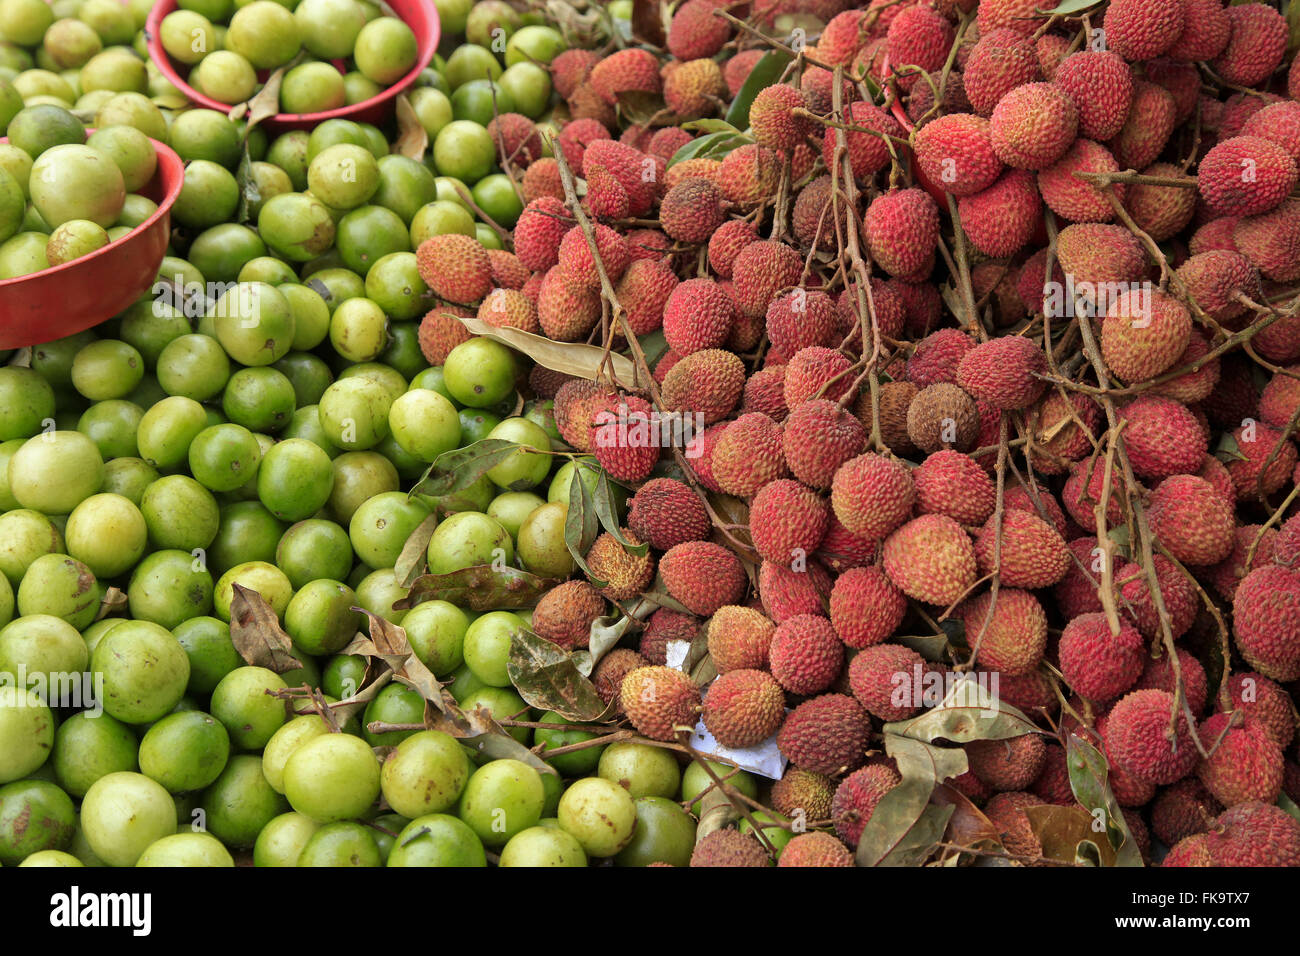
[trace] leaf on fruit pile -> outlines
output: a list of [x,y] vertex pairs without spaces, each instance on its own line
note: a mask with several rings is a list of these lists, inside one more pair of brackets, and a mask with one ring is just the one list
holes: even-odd
[[597,693],[594,686],[580,671],[571,654],[562,648],[526,629],[517,629],[512,632],[507,663],[507,672],[511,682],[524,700],[539,710],[555,712],[574,722],[593,722],[605,719],[610,710]]
[[517,443],[500,439],[485,438],[462,448],[450,450],[438,456],[411,490],[410,495],[420,494],[432,497],[439,497],[468,488],[483,477],[488,471],[512,457],[518,449]]
[[1081,806],[1038,805],[1024,808],[1030,827],[1041,845],[1041,856],[1073,865],[1114,866],[1117,854],[1103,831],[1097,831],[1095,818]]
[[566,513],[564,534],[566,547],[575,562],[595,587],[604,587],[606,582],[595,577],[585,562],[585,556],[599,532],[599,522],[587,485],[576,472],[578,468],[584,467],[583,463],[574,461],[575,473],[570,484],[568,505]]
[[998,830],[981,810],[966,796],[950,784],[945,783],[935,787],[931,802],[940,806],[952,806],[954,811],[949,823],[948,834],[949,842],[973,849],[979,849],[983,845],[1001,846],[1001,837]]
[[611,615],[598,618],[592,622],[589,634],[588,648],[573,651],[572,657],[579,672],[585,677],[590,677],[597,662],[615,646],[633,622],[633,618],[625,615]]
[[260,190],[251,171],[252,160],[246,138],[242,147],[242,156],[236,172],[236,180],[239,196],[239,200],[236,219],[240,223],[247,223],[251,218],[251,208],[261,200]]
[[395,563],[394,573],[400,587],[409,588],[425,569],[428,544],[438,524],[437,515],[428,515],[409,536]]
[[744,129],[749,126],[749,112],[753,102],[759,91],[776,83],[793,58],[787,53],[780,50],[772,50],[764,55],[754,66],[732,103],[726,114],[726,120],[733,128]]
[[127,594],[116,587],[109,587],[104,596],[96,613],[95,620],[98,621],[125,608],[128,603]]
[[949,637],[945,634],[938,635],[926,635],[904,636],[891,638],[891,641],[899,643],[910,648],[920,654],[927,661],[936,662],[942,660],[946,650],[950,647]]
[[514,328],[492,326],[474,317],[458,317],[462,325],[471,333],[501,342],[527,355],[538,364],[549,369],[595,381],[603,368],[611,369],[617,383],[625,387],[635,387],[637,380],[636,367],[627,357],[611,352],[605,362],[606,353],[601,347],[574,342],[559,342]]
[[659,126],[676,125],[683,119],[668,111],[661,93],[635,90],[625,90],[616,93],[618,114],[630,125],[646,126],[652,123]]
[[[355,694],[328,706],[336,721],[342,724],[352,717],[362,712],[369,703],[394,677],[390,669],[382,668],[376,677],[363,685]],[[367,640],[363,635],[357,634],[358,640]],[[359,651],[347,650],[341,653],[359,653]]]
[[280,113],[279,95],[283,79],[288,70],[292,69],[303,57],[303,53],[299,53],[291,62],[277,69],[270,74],[260,91],[245,103],[238,104],[229,111],[228,118],[235,123],[246,115],[248,120],[246,130],[250,130],[263,121]]
[[1300,822],[1300,808],[1285,792],[1281,792],[1275,804],[1294,819]]
[[498,724],[487,709],[480,706],[470,710],[461,710],[458,706],[450,705],[447,715],[435,715],[431,728],[441,730],[455,737],[479,753],[492,759],[514,759],[525,763],[541,773],[557,774],[555,769],[514,738]]
[[192,105],[188,99],[179,93],[165,93],[160,95],[152,97],[150,101],[161,109],[170,110],[182,110]]
[[[940,703],[916,717],[884,725],[884,731],[928,742],[943,739],[959,744],[977,740],[993,740],[1014,737],[1029,733],[1041,733],[1040,729],[1017,709],[999,700],[976,678],[960,679],[960,675],[952,675],[958,677]],[[919,676],[921,694],[928,694],[927,673]]]
[[416,655],[409,642],[404,629],[360,607],[353,607],[352,610],[365,614],[369,621],[369,642],[353,640],[354,653],[359,653],[369,657],[378,657],[386,663],[393,673],[394,678],[416,691],[441,712],[447,713],[448,695],[443,689],[442,685],[428,668]]
[[1066,741],[1066,759],[1071,789],[1081,808],[1089,814],[1090,826],[1095,830],[1099,820],[1104,826],[1104,835],[1114,856],[1113,862],[1102,865],[1143,866],[1142,859],[1132,834],[1108,783],[1109,769],[1105,756],[1093,745],[1076,734],[1070,734]]
[[444,574],[427,574],[414,579],[407,596],[394,603],[393,610],[407,610],[427,601],[443,600],[474,611],[529,608],[534,606],[547,591],[563,582],[559,579],[545,578],[508,566],[497,569],[490,565],[479,565]]
[[646,43],[661,48],[666,45],[666,34],[664,22],[665,12],[660,0],[633,0],[631,23],[633,41]]
[[940,840],[956,808],[952,805],[931,804],[931,796],[938,784],[968,770],[966,753],[961,748],[941,748],[925,741],[890,732],[888,724],[885,729],[886,752],[895,759],[901,781],[881,798],[862,831],[856,855],[858,866],[917,866],[929,857]]
[[232,642],[240,655],[248,665],[263,667],[280,674],[301,668],[303,663],[290,654],[291,640],[281,627],[276,613],[259,593],[234,582],[230,608],[230,630]]
[[721,132],[699,137],[685,144],[677,150],[667,164],[668,168],[688,159],[697,158],[712,158],[719,159],[738,147],[752,142],[752,136]]
[[725,120],[710,118],[706,118],[689,121],[681,124],[682,129],[693,132],[712,133],[728,133],[738,135],[742,135],[742,130],[738,129]]
[[405,93],[398,95],[396,99],[396,117],[399,135],[392,147],[392,153],[422,162],[429,144],[427,131],[412,107]]
[[1212,454],[1225,464],[1235,460],[1247,460],[1246,456],[1241,452],[1239,444],[1232,432],[1226,430],[1220,438]]
[[[617,507],[614,500],[611,482],[603,468],[599,474],[596,491],[593,497],[593,506],[602,526],[614,537],[626,552],[640,557],[647,553],[649,546],[648,542],[634,544],[622,533],[617,516]],[[580,483],[575,476],[575,483]]]
[[1101,1],[1099,0],[1062,0],[1061,5],[1040,12],[1045,16],[1049,13],[1054,16],[1059,15],[1063,15],[1076,14],[1095,6]]

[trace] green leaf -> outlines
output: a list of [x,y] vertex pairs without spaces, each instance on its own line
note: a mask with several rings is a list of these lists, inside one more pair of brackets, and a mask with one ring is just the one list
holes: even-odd
[[685,144],[676,151],[667,165],[670,168],[680,162],[695,158],[713,158],[753,141],[751,137],[743,134],[721,133],[713,133],[697,138]]
[[707,133],[715,133],[722,132],[739,135],[743,132],[724,120],[706,118],[688,121],[680,125],[683,130],[696,131]]
[[726,116],[727,122],[736,129],[746,129],[749,125],[749,112],[755,98],[760,90],[775,84],[793,58],[789,54],[781,50],[772,50],[764,55],[755,65],[728,110]]
[[890,640],[902,644],[916,651],[928,661],[936,662],[942,660],[945,652],[949,646],[949,637],[945,634],[938,635],[926,635],[895,637]]
[[662,94],[651,92],[628,90],[616,93],[618,110],[621,117],[631,125],[645,126],[653,120],[662,125],[675,125],[676,118],[666,110]]
[[462,448],[445,452],[434,461],[411,490],[410,495],[420,494],[438,497],[468,488],[485,475],[488,471],[512,457],[519,448],[517,443],[500,439],[485,438]]
[[1294,819],[1300,822],[1300,809],[1285,792],[1281,792],[1275,804],[1287,813]]
[[[602,526],[619,542],[628,553],[639,556],[645,555],[649,547],[648,543],[633,544],[622,534],[617,518],[610,481],[606,472],[601,469],[593,502],[593,506]],[[579,483],[575,477],[575,483]]]
[[1072,791],[1081,807],[1090,815],[1101,810],[1111,848],[1115,851],[1115,866],[1143,866],[1141,855],[1108,782],[1109,767],[1105,757],[1098,749],[1078,735],[1070,734],[1066,741],[1067,768]]
[[602,587],[607,583],[595,578],[585,561],[585,556],[599,532],[599,522],[593,506],[589,489],[576,472],[581,465],[575,463],[575,473],[570,485],[569,501],[565,522],[565,545],[575,562],[596,587]]
[[444,574],[428,574],[418,577],[412,584],[407,596],[394,603],[394,610],[406,610],[431,600],[445,600],[460,607],[476,611],[528,608],[533,607],[548,590],[563,582],[558,579],[545,578],[508,566],[499,570],[490,565],[479,565]]
[[1225,464],[1235,460],[1246,461],[1247,457],[1241,452],[1239,444],[1231,431],[1225,431],[1220,438],[1212,454]]
[[511,635],[507,663],[507,672],[511,682],[524,700],[535,708],[545,711],[554,711],[575,722],[594,722],[604,718],[608,707],[597,693],[594,686],[580,671],[572,656],[562,648],[525,629],[517,629]]
[[960,748],[942,748],[924,741],[889,732],[887,726],[885,734],[886,751],[895,761],[902,779],[880,799],[862,832],[856,855],[858,866],[916,865],[931,853],[954,811],[953,806],[935,807],[938,813],[929,812],[931,795],[939,784],[966,771],[968,767],[965,751]]
[[1058,6],[1040,12],[1064,16],[1078,13],[1098,5],[1102,0],[1063,0]]

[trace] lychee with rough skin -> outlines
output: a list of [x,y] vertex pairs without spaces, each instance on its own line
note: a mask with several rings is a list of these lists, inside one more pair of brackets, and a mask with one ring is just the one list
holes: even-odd
[[984,807],[984,813],[1000,835],[1003,847],[1012,855],[1035,860],[1042,855],[1042,845],[1032,828],[1024,808],[1046,804],[1041,798],[1034,794],[1021,791],[1006,791],[994,795]]
[[1280,13],[1263,3],[1252,2],[1246,4],[1229,6],[1226,11],[1231,24],[1228,43],[1221,53],[1209,62],[1211,69],[1226,82],[1246,87],[1256,86],[1264,82],[1284,60],[1288,35],[1286,21]]
[[636,396],[630,396],[620,399],[616,406],[599,409],[593,417],[593,452],[600,466],[615,480],[636,483],[647,478],[659,458],[660,450],[653,410],[648,402]]
[[982,574],[997,572],[1003,584],[1012,587],[1032,589],[1051,586],[1063,577],[1069,565],[1069,555],[1061,535],[1051,526],[1035,515],[1018,509],[1009,509],[1003,513],[1000,535],[995,524],[996,516],[988,518],[975,539],[974,547],[979,569]]
[[880,194],[870,203],[864,218],[864,228],[871,257],[886,271],[895,276],[923,276],[929,272],[939,232],[938,210],[932,198],[921,188],[909,188]]
[[981,344],[965,354],[957,368],[957,384],[972,397],[1003,410],[1024,409],[1038,401],[1047,386],[1038,376],[1047,373],[1046,357],[1039,346],[1028,338],[1017,336],[1003,336]]
[[[1295,735],[1296,724],[1294,712],[1288,694],[1280,685],[1258,673],[1249,672],[1230,675],[1226,683],[1232,702],[1232,709],[1242,711],[1248,718],[1258,722],[1281,751],[1289,747]],[[1217,709],[1223,710],[1221,697],[1217,702]]]
[[567,100],[587,77],[592,66],[601,59],[596,51],[573,48],[561,52],[550,62],[550,70],[554,89],[562,98]]
[[542,332],[555,341],[570,342],[583,340],[600,320],[601,307],[599,293],[574,281],[566,271],[557,266],[547,271],[541,282],[536,305],[536,318]]
[[1184,26],[1178,40],[1165,52],[1170,58],[1189,62],[1210,60],[1219,55],[1227,45],[1232,31],[1232,24],[1221,0],[1184,0]]
[[995,152],[1002,162],[1016,168],[1037,171],[1053,165],[1069,148],[1075,139],[1080,114],[1073,100],[1061,87],[1053,83],[1031,82],[1016,87],[999,99],[990,116],[990,135]]
[[835,472],[831,487],[831,504],[836,516],[846,529],[869,538],[881,539],[900,526],[911,514],[916,498],[916,489],[908,469],[896,460],[874,453],[867,453],[847,461]]
[[[1241,218],[1233,228],[1232,243],[1266,278],[1279,282],[1290,282],[1300,278],[1300,202],[1287,200],[1268,212]],[[1271,331],[1265,328],[1261,335]]]
[[605,387],[584,379],[575,379],[562,385],[557,391],[555,401],[555,414],[556,426],[565,442],[580,452],[589,452],[592,448],[591,426],[597,412],[604,407],[613,396]]
[[660,608],[651,615],[647,622],[639,644],[639,652],[650,664],[666,664],[668,645],[674,641],[683,641],[689,644],[696,638],[699,623],[695,617],[667,608]]
[[1183,564],[1198,565],[1216,564],[1230,556],[1235,543],[1235,516],[1232,502],[1225,499],[1204,480],[1194,475],[1176,475],[1162,481],[1152,493],[1147,512],[1152,532],[1168,551]]
[[694,614],[707,617],[723,606],[737,603],[743,596],[747,586],[747,579],[743,566],[734,554],[722,546],[706,541],[680,543],[667,551],[660,560],[660,573],[668,594]]
[[1088,50],[1078,51],[1062,60],[1052,81],[1069,95],[1078,109],[1078,132],[1081,137],[1098,142],[1108,140],[1117,134],[1123,126],[1131,107],[1134,85],[1132,70],[1120,55],[1108,50]]
[[964,529],[952,519],[943,515],[923,515],[906,523],[885,540],[882,551],[884,569],[890,581],[907,596],[922,602],[946,607],[954,603],[967,593],[976,580],[976,561],[973,544]]
[[781,779],[773,783],[771,790],[772,808],[788,817],[799,815],[810,821],[828,820],[830,816],[835,783],[825,775],[804,770],[792,766],[787,768]]
[[832,17],[827,23],[818,41],[818,58],[831,65],[848,65],[865,38],[862,33],[862,22],[867,15],[865,10],[854,9],[841,12]]
[[571,225],[565,206],[559,199],[545,196],[530,201],[517,220],[514,232],[515,254],[524,266],[534,271],[543,272],[555,266],[558,261],[560,243]]
[[[603,167],[621,184],[629,196],[629,215],[640,216],[649,212],[658,194],[660,177],[658,166],[653,158],[624,143],[609,139],[596,139],[587,145],[582,161],[582,172],[584,176],[597,167]],[[626,50],[619,53],[646,51]]]
[[1050,2],[1041,3],[1036,0],[982,0],[976,8],[976,25],[982,35],[1001,27],[1014,29],[1026,35],[1034,33],[1041,24],[1043,16],[1039,11],[1044,10],[1049,11],[1056,5]]
[[[706,425],[719,421],[735,408],[743,392],[745,380],[745,371],[743,361],[733,353],[718,349],[707,349],[681,358],[672,367],[663,381],[661,390],[662,406],[665,411],[699,413]],[[688,446],[686,453],[688,458],[698,453],[698,448]]]
[[1171,847],[1190,836],[1205,833],[1223,807],[1195,777],[1185,777],[1161,792],[1152,804],[1151,815],[1152,830],[1159,839]]
[[994,151],[988,119],[972,114],[948,114],[929,123],[914,134],[914,145],[918,166],[927,179],[951,194],[960,197],[974,194],[993,184],[1001,173],[1003,164]]
[[1008,676],[1017,676],[1031,672],[1042,659],[1047,644],[1047,618],[1040,602],[1031,592],[1014,588],[1001,588],[994,603],[991,591],[981,594],[963,603],[959,612],[965,626],[967,644],[982,666]]
[[586,647],[592,622],[604,615],[606,606],[603,596],[586,581],[572,580],[563,583],[548,591],[537,604],[532,617],[532,629],[537,635],[566,649]]
[[1030,243],[1042,221],[1042,204],[1033,173],[1022,169],[1009,169],[988,188],[959,200],[958,213],[967,238],[978,251],[996,258],[1008,258]]
[[904,90],[910,89],[919,76],[915,70],[904,70],[903,67],[914,67],[923,72],[938,70],[943,66],[954,37],[954,29],[951,23],[932,8],[918,4],[901,8],[891,21],[886,34],[890,56],[900,88]]
[[737,255],[733,263],[732,272],[737,306],[744,313],[755,317],[764,315],[772,299],[784,289],[798,285],[803,269],[803,260],[797,250],[782,243],[770,240],[759,240],[746,245]]
[[718,5],[714,0],[688,0],[674,11],[667,33],[667,47],[672,56],[683,61],[714,56],[727,41],[730,36],[732,28],[724,18],[714,15]]
[[778,479],[762,485],[754,495],[750,507],[750,532],[755,548],[764,559],[772,562],[804,560],[817,549],[829,524],[830,510],[826,501],[805,485],[790,479]]
[[1111,301],[1102,324],[1101,339],[1102,354],[1112,372],[1127,382],[1139,382],[1154,378],[1172,367],[1187,347],[1192,327],[1191,317],[1186,308],[1171,295],[1148,289],[1125,289]]
[[871,715],[885,722],[902,720],[916,713],[922,704],[910,691],[928,667],[923,657],[911,648],[897,644],[876,644],[863,649],[852,658],[848,670],[848,679],[853,695]]
[[[1111,303],[1112,289],[1137,283],[1146,274],[1148,261],[1140,242],[1126,229],[1116,225],[1097,223],[1077,223],[1064,227],[1058,236],[1057,251],[1059,262],[1066,275],[1072,278],[1078,295],[1086,298],[1101,312]],[[1144,305],[1148,300],[1139,293],[1133,304],[1137,306]]]
[[734,310],[731,298],[716,282],[707,278],[696,278],[684,281],[675,286],[665,302],[662,321],[665,339],[670,347],[681,357],[724,345],[731,331],[734,318]]
[[778,735],[778,749],[800,769],[823,774],[835,774],[857,767],[863,762],[870,733],[870,721],[866,712],[854,698],[843,694],[829,693],[804,701],[788,715]]
[[691,857],[690,867],[767,867],[771,865],[771,860],[766,850],[755,837],[731,828],[724,828],[708,834],[697,843]]
[[1286,149],[1274,142],[1260,137],[1243,135],[1221,141],[1209,150],[1197,166],[1197,188],[1211,211],[1220,216],[1252,216],[1267,212],[1280,204],[1296,185],[1298,175],[1296,163]]
[[838,345],[840,340],[836,327],[835,307],[828,295],[819,291],[809,291],[800,287],[772,300],[766,311],[765,328],[773,349],[787,356],[792,356],[801,349],[814,346],[829,347]]
[[1154,572],[1166,613],[1163,617],[1156,609],[1147,568],[1134,564],[1123,564],[1116,569],[1114,577],[1120,589],[1121,600],[1119,609],[1122,617],[1135,625],[1144,637],[1155,638],[1163,632],[1163,623],[1168,623],[1172,636],[1176,638],[1187,632],[1192,626],[1199,608],[1199,600],[1194,586],[1169,558],[1158,554],[1153,559],[1150,570]]
[[[855,131],[843,131],[851,169],[855,178],[865,180],[888,164],[891,158],[890,145],[886,137],[905,138],[905,132],[893,116],[869,102],[858,100],[847,105],[845,125],[877,131],[878,136],[871,133]],[[839,131],[828,128],[823,136],[822,151],[823,161],[829,169],[834,164]]]
[[586,176],[587,192],[584,201],[585,207],[592,216],[611,219],[627,217],[630,206],[630,200],[624,187],[603,167],[596,166]]
[[[622,543],[608,531],[596,538],[586,556],[586,562],[593,578],[606,582],[600,590],[605,597],[615,602],[630,601],[642,593],[650,584],[654,577],[654,557],[647,551],[639,556],[627,550]],[[623,530],[622,537],[633,546],[643,543],[629,531]]]
[[907,361],[906,378],[919,389],[941,382],[956,383],[958,366],[963,358],[976,344],[970,336],[957,329],[948,328],[938,330],[926,336],[918,343]]
[[809,831],[795,836],[784,848],[778,861],[778,867],[851,867],[856,865],[853,856],[844,845],[831,834],[820,831]]
[[832,817],[839,837],[854,848],[858,845],[862,833],[881,799],[900,782],[901,778],[891,760],[871,763],[847,776],[836,789],[832,807]]
[[1260,721],[1236,714],[1216,713],[1205,719],[1198,730],[1202,746],[1208,754],[1196,767],[1197,776],[1215,798],[1227,807],[1254,801],[1273,804],[1281,791],[1283,775],[1283,754]]
[[628,648],[615,648],[598,661],[592,673],[592,682],[598,694],[607,705],[612,705],[616,712],[623,713],[620,692],[624,677],[632,671],[645,666],[649,663],[642,655]]
[[1078,693],[1091,700],[1102,702],[1116,698],[1132,687],[1142,673],[1144,645],[1142,637],[1135,627],[1121,623],[1119,635],[1113,635],[1104,613],[1089,613],[1078,616],[1067,623],[1062,633],[1059,646],[1060,669],[1068,685]]
[[686,674],[665,666],[652,665],[630,671],[623,679],[619,694],[621,705],[628,718],[639,733],[656,740],[674,740],[676,727],[694,727],[701,700],[700,690]]
[[799,403],[790,412],[783,428],[783,443],[785,458],[794,477],[813,488],[828,489],[841,465],[862,452],[866,444],[867,434],[861,422],[837,403],[826,399],[816,399]]
[[850,373],[851,363],[847,357],[834,349],[814,346],[802,349],[789,359],[783,385],[783,394],[788,408],[806,401],[822,398],[838,401],[844,398],[853,386],[853,377]]
[[1127,424],[1121,436],[1135,472],[1140,478],[1161,479],[1176,474],[1196,473],[1207,449],[1207,441],[1191,411],[1179,402],[1156,396],[1141,396],[1119,410],[1119,416]]
[[541,331],[536,307],[522,292],[514,289],[495,288],[485,296],[479,307],[477,315],[478,319],[489,325],[500,328],[515,328],[535,335]]
[[643,484],[628,502],[627,522],[630,529],[641,539],[649,542],[655,549],[665,551],[677,544],[695,540],[707,540],[712,530],[708,515],[699,497],[686,484],[671,478],[656,478]]
[[[1179,708],[1176,712],[1174,695],[1163,690],[1141,689],[1129,693],[1118,701],[1107,715],[1104,734],[1106,753],[1125,772],[1139,779],[1161,785],[1173,783],[1189,774],[1195,767],[1199,757],[1185,716]],[[1171,721],[1175,729],[1173,742],[1168,738]]]
[[1143,170],[1158,158],[1175,127],[1177,107],[1172,94],[1154,83],[1139,81],[1135,84],[1133,101],[1126,122],[1117,135],[1107,143],[1121,167]]
[[[558,265],[574,284],[593,290],[600,289],[601,280],[596,257],[581,226],[574,226],[564,236],[559,246]],[[630,258],[624,237],[608,226],[597,223],[592,226],[596,248],[601,266],[610,282],[615,282],[627,268]]]
[[704,702],[702,717],[705,727],[723,747],[752,748],[776,733],[784,719],[784,691],[772,676],[763,670],[741,669],[722,673],[709,687]]
[[[1175,187],[1138,183],[1129,186],[1124,205],[1136,224],[1158,242],[1168,239],[1179,233],[1191,222],[1196,210],[1196,197],[1192,191]],[[1142,175],[1167,178],[1181,175],[1180,170],[1171,163],[1155,163],[1141,170]]]
[[[1038,173],[1038,186],[1046,205],[1058,215],[1073,222],[1109,222],[1116,216],[1102,189],[1090,182],[1078,177],[1076,173],[1116,173],[1121,169],[1113,154],[1102,144],[1080,137],[1057,162]],[[1122,184],[1115,184],[1110,188],[1121,203],[1126,195],[1126,187]]]
[[968,455],[952,450],[942,450],[927,457],[911,474],[917,493],[917,507],[919,514],[934,513],[945,514],[962,524],[970,526],[982,524],[993,512],[996,499],[996,490],[990,477],[978,463]]
[[1042,770],[1047,756],[1047,746],[1041,734],[1030,733],[1004,739],[974,740],[965,745],[971,773],[995,791],[1023,791],[1035,782]]
[[617,104],[617,94],[623,92],[659,93],[661,89],[659,65],[654,55],[641,48],[626,48],[608,55],[592,66],[588,79],[593,89],[610,105]]
[[723,72],[730,94],[734,98],[739,92],[751,71],[764,54],[762,49],[752,49],[738,52],[731,56],[723,65]]
[[1233,602],[1233,628],[1236,646],[1241,655],[1253,669],[1276,681],[1287,682],[1300,678],[1300,572],[1278,565],[1270,565],[1251,571],[1239,584]]
[[947,448],[968,451],[974,448],[980,432],[980,419],[975,400],[959,387],[945,382],[940,382],[921,389],[910,403],[907,415],[907,430],[912,443],[919,449],[931,453]]
[[825,567],[817,559],[797,564],[793,562],[783,563],[763,561],[759,573],[759,591],[763,609],[777,625],[797,615],[825,615],[832,587],[832,580]]
[[574,119],[563,127],[556,140],[561,152],[575,175],[583,175],[586,148],[596,141],[611,139],[609,131],[604,123],[595,118],[586,117]]
[[432,365],[440,366],[444,364],[447,357],[457,345],[470,340],[473,336],[459,320],[459,317],[469,317],[468,310],[455,306],[442,306],[431,309],[421,320],[418,337],[422,355]]
[[725,92],[726,86],[719,66],[713,59],[699,58],[682,62],[670,73],[665,74],[663,85],[663,95],[667,107],[680,117],[698,117],[710,115]]
[[772,149],[790,152],[803,142],[810,129],[807,120],[792,114],[793,109],[807,110],[808,105],[806,92],[789,85],[777,84],[766,87],[759,91],[750,108],[750,125],[755,139],[759,145]]
[[1134,62],[1153,58],[1167,51],[1181,37],[1184,27],[1184,0],[1112,0],[1107,9],[1103,22],[1108,47],[1126,59]]
[[[1234,547],[1227,559],[1205,571],[1205,578],[1225,600],[1232,601],[1241,580],[1252,570],[1273,563],[1276,543],[1279,539],[1279,533],[1274,529],[1255,524],[1239,526],[1234,533]],[[1253,547],[1254,553],[1253,559],[1247,564],[1247,556]]]
[[741,413],[758,412],[766,415],[775,421],[784,422],[788,415],[783,392],[785,365],[774,365],[758,370],[746,381],[741,407]]
[[1283,432],[1262,423],[1249,422],[1232,431],[1231,435],[1236,444],[1239,457],[1228,460],[1225,465],[1237,492],[1238,500],[1264,498],[1279,491],[1291,476],[1297,460],[1296,447]]
[[893,634],[900,625],[907,610],[906,598],[878,566],[848,568],[837,578],[830,597],[830,621],[841,641],[850,648],[864,648],[881,642]]
[[785,690],[800,695],[812,695],[826,690],[833,685],[843,669],[844,646],[830,622],[824,617],[812,615],[796,615],[779,624],[772,635],[769,651],[769,659],[772,675]]
[[714,448],[711,460],[713,478],[724,492],[741,497],[752,497],[765,485],[789,473],[784,459],[782,427],[761,413],[747,413],[729,424]]
[[1040,78],[1040,70],[1035,40],[1011,28],[1000,28],[981,35],[970,51],[962,74],[965,91],[975,113],[988,118],[1003,97],[1013,90]]
[[484,247],[474,238],[458,234],[434,235],[421,243],[416,253],[417,267],[421,277],[433,292],[442,299],[461,305],[471,305],[482,299],[492,287],[491,266]]
[[721,193],[713,183],[706,179],[696,177],[682,180],[669,189],[661,202],[660,211],[660,222],[665,233],[675,239],[696,244],[707,242],[716,229],[725,221],[725,210]]
[[732,278],[734,262],[742,249],[759,238],[752,224],[744,220],[731,220],[718,227],[708,241],[708,257],[710,266],[723,280]]
[[662,326],[665,304],[680,281],[665,262],[646,258],[634,258],[614,289],[617,298],[626,311],[627,322],[632,332],[637,335],[647,335]]
[[775,193],[780,180],[782,165],[781,155],[775,151],[755,144],[749,144],[740,147],[727,154],[717,172],[715,181],[726,199],[744,209],[752,208]]

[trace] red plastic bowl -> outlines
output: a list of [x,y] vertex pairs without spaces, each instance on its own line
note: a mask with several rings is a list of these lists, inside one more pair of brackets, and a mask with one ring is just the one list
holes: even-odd
[[[414,32],[417,44],[417,62],[405,76],[373,98],[329,111],[305,114],[282,113],[263,121],[260,125],[270,131],[309,129],[329,119],[339,118],[379,125],[394,114],[396,96],[413,84],[421,72],[431,61],[440,40],[440,21],[432,0],[387,0],[393,10]],[[178,8],[177,0],[158,0],[150,12],[145,29],[150,57],[164,77],[181,91],[192,102],[224,114],[231,111],[232,105],[219,102],[196,91],[179,74],[161,42],[159,27],[164,16]]]
[[84,257],[26,276],[0,281],[0,349],[11,349],[39,344],[80,332],[123,311],[153,287],[170,237],[170,211],[184,183],[184,167],[180,158],[165,144],[152,140],[158,160],[154,177],[139,192],[159,204],[154,213],[127,235]]

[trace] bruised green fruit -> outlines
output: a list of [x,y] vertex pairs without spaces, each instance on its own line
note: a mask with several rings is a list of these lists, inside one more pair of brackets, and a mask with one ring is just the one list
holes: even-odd
[[320,823],[327,823],[361,816],[380,794],[380,766],[369,745],[362,739],[346,734],[327,734],[310,739],[297,748],[289,758],[284,769],[285,794],[294,810]]
[[264,282],[238,283],[219,298],[210,312],[215,324],[216,337],[232,359],[245,365],[254,366],[268,365],[286,355],[293,343],[294,331],[293,313],[284,297],[273,287]]
[[381,772],[381,788],[385,799],[395,811],[409,818],[447,810],[456,805],[470,776],[471,765],[464,749],[456,739],[441,731],[427,730],[416,733],[399,743],[395,751],[384,763]]
[[189,659],[170,631],[156,624],[141,620],[131,620],[115,627],[104,636],[91,656],[90,669],[97,677],[102,675],[105,712],[128,724],[147,723],[158,719],[171,710],[183,695],[189,676]]
[[589,856],[603,857],[613,856],[630,842],[634,834],[637,814],[634,800],[624,788],[617,784],[599,777],[588,777],[577,781],[567,789],[560,798],[557,815],[561,828],[575,837]]
[[483,765],[471,776],[460,797],[458,814],[487,847],[501,847],[516,834],[535,825],[540,818],[545,798],[544,788],[539,773],[523,762],[511,759],[498,759]]
[[377,189],[379,182],[378,167],[374,156],[366,147],[348,143],[338,143],[324,149],[312,159],[308,168],[308,184],[312,194],[332,208],[346,210],[354,208],[367,202]]
[[428,557],[430,573],[443,574],[475,566],[490,565],[505,567],[512,563],[514,555],[513,543],[507,530],[494,519],[485,514],[466,511],[451,516],[442,522],[435,531],[428,546]]
[[142,774],[129,772],[118,772],[105,775],[92,785],[83,799],[80,815],[80,826],[90,849],[106,864],[119,867],[133,866],[149,845],[176,832],[176,807],[171,795],[157,782]]
[[486,858],[483,845],[473,829],[457,817],[446,814],[429,814],[414,819],[404,827],[395,840],[387,864],[391,867],[486,867]]

